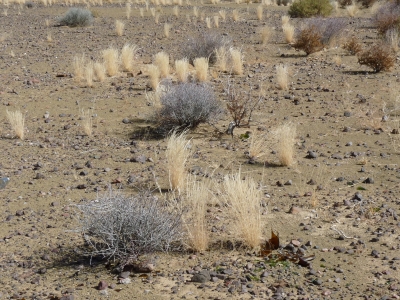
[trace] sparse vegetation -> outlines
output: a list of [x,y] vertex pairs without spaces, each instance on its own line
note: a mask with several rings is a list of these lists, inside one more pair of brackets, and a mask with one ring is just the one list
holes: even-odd
[[289,85],[289,76],[288,67],[285,65],[281,64],[276,67],[276,78],[279,88],[283,90],[287,90]]
[[177,60],[175,62],[175,68],[178,81],[179,82],[186,82],[188,78],[189,74],[189,64],[188,59],[184,58],[185,59]]
[[290,17],[295,18],[309,18],[315,16],[323,16],[325,17],[330,15],[333,9],[333,8],[329,0],[295,0],[289,9],[288,13]]
[[107,49],[102,51],[102,54],[106,71],[109,76],[114,76],[118,73],[120,60],[119,54],[117,49],[113,47],[111,47]]
[[377,44],[373,45],[369,48],[359,53],[358,58],[358,64],[365,65],[373,69],[373,71],[377,73],[383,71],[387,71],[391,69],[394,65],[396,60],[396,56],[394,52],[389,45],[382,43]]
[[117,36],[122,36],[123,34],[124,29],[125,25],[122,21],[118,20],[116,20],[115,23],[115,29]]
[[60,25],[64,26],[75,27],[82,27],[91,25],[93,22],[93,17],[91,11],[90,11],[86,9],[79,8],[73,7],[75,8],[70,8],[65,15],[58,20],[60,24]]
[[122,49],[121,54],[121,61],[124,71],[132,71],[134,66],[136,51],[137,53],[138,48],[136,45],[126,44],[125,44]]
[[281,165],[286,166],[291,166],[294,162],[295,145],[296,131],[296,126],[292,123],[285,123],[275,129],[274,134],[277,141],[278,154],[278,158]]
[[16,136],[20,139],[22,140],[24,139],[25,125],[25,116],[18,110],[14,111],[14,112],[6,110],[7,116],[7,118],[15,135]]
[[199,57],[201,58],[196,58],[193,63],[195,68],[196,75],[196,79],[200,82],[204,82],[208,80],[208,73],[209,63],[208,59],[204,57]]

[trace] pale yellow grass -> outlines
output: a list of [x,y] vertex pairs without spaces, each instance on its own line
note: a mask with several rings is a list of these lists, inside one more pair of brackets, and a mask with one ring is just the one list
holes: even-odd
[[258,5],[256,10],[256,14],[259,21],[260,19],[260,22],[263,18],[263,7],[262,5]]
[[142,18],[144,17],[144,8],[140,7],[142,8],[139,8],[139,13]]
[[354,3],[353,4],[346,7],[346,10],[349,16],[353,18],[354,17],[356,16],[359,10],[358,6]]
[[219,28],[219,16],[215,15],[213,18],[214,20],[214,24],[216,28]]
[[254,129],[252,133],[251,133],[249,149],[249,153],[248,155],[250,159],[256,161],[257,159],[262,157],[266,155],[269,148],[269,144],[265,135],[261,135],[255,130]]
[[178,82],[186,82],[188,78],[189,72],[189,63],[187,58],[183,58],[185,59],[177,60],[175,62],[175,66],[176,74]]
[[131,3],[127,2],[126,5],[126,13],[127,19],[130,19],[131,13]]
[[168,23],[165,23],[164,26],[164,34],[166,38],[169,38],[170,34],[170,32],[172,25]]
[[199,11],[198,7],[194,6],[193,9],[193,14],[197,19],[199,16]]
[[239,13],[237,9],[234,9],[232,12],[232,17],[234,21],[238,21],[239,19]]
[[398,30],[394,29],[389,29],[386,33],[386,39],[388,43],[391,47],[394,52],[398,52],[399,50],[399,35]]
[[158,52],[154,57],[153,64],[155,65],[159,68],[161,77],[164,78],[168,76],[170,71],[169,64],[169,56],[167,53],[163,52]]
[[118,51],[115,47],[111,47],[102,51],[102,55],[104,60],[104,64],[106,69],[107,74],[110,76],[114,76],[118,73],[120,60]]
[[233,48],[230,48],[229,50],[231,59],[231,63],[232,73],[235,75],[243,75],[244,70],[243,69],[243,56],[241,50]]
[[128,43],[124,45],[121,51],[121,63],[124,70],[125,71],[132,71],[134,67],[135,57],[138,47],[135,45],[133,45]]
[[173,11],[174,16],[177,17],[179,16],[179,7],[178,6],[174,6]]
[[290,16],[286,15],[283,15],[281,18],[281,20],[282,26],[289,23],[290,20]]
[[290,166],[294,164],[295,158],[294,159],[295,149],[296,127],[294,123],[285,123],[277,128],[274,132],[275,138],[277,143],[278,151],[278,158],[281,165],[286,166]]
[[228,55],[228,51],[226,47],[222,46],[215,50],[216,58],[216,67],[217,67],[219,71],[225,72],[227,71]]
[[221,10],[218,12],[220,17],[221,17],[223,21],[226,21],[226,10]]
[[208,71],[209,65],[208,58],[200,57],[202,58],[198,58],[194,59],[194,64],[196,75],[197,80],[200,82],[204,82],[208,80]]
[[150,10],[152,16],[155,17],[156,13],[156,11],[155,7],[151,7]]
[[23,141],[24,137],[24,136],[25,116],[18,110],[17,110],[13,112],[6,110],[7,118],[15,135],[16,136]]
[[282,26],[282,27],[285,39],[286,42],[289,43],[289,44],[294,42],[294,36],[295,30],[294,26],[288,23],[283,25]]
[[243,180],[240,169],[237,174],[227,175],[225,176],[223,184],[223,197],[228,208],[228,213],[232,216],[230,217],[232,224],[234,234],[248,246],[253,249],[258,249],[261,242],[263,230],[263,226],[261,218],[261,207],[262,191],[257,187],[257,183],[251,178],[246,176]]
[[287,90],[289,85],[289,71],[287,66],[282,64],[278,64],[280,65],[276,66],[276,78],[279,88],[283,90]]
[[189,147],[188,146],[190,142],[186,138],[186,132],[181,133],[179,134],[174,131],[168,138],[167,145],[166,154],[168,174],[170,189],[179,193],[179,194],[183,191],[186,179],[187,172],[185,168],[186,163],[190,155]]
[[85,70],[85,55],[83,54],[79,56],[74,56],[73,60],[73,64],[74,76],[75,81],[79,81],[84,78]]
[[261,43],[264,45],[266,45],[267,44],[269,40],[272,35],[273,31],[269,26],[263,26],[265,27],[261,27],[259,32],[260,32],[261,39]]
[[89,61],[85,67],[85,79],[88,87],[93,87],[94,71],[94,65],[92,61]]
[[161,73],[159,69],[156,65],[152,64],[147,66],[147,72],[149,76],[150,80],[150,85],[154,91],[155,90],[158,88],[158,87],[160,80]]
[[85,111],[83,108],[81,111],[81,118],[80,116],[81,121],[81,125],[84,132],[87,136],[92,136],[93,125],[92,124],[92,118],[89,110]]
[[213,27],[211,25],[211,21],[210,17],[206,17],[205,20],[207,28],[211,29],[209,28]]
[[93,67],[94,69],[94,75],[97,81],[102,82],[106,79],[106,69],[104,63],[100,62],[95,62]]
[[156,24],[158,24],[159,23],[160,13],[156,13],[154,19]]
[[53,39],[51,33],[52,32],[47,32],[47,37],[46,35],[47,42],[51,43],[52,41],[53,43]]
[[125,25],[122,21],[118,20],[116,20],[115,23],[115,29],[116,33],[118,36],[122,36],[123,34],[124,29]]

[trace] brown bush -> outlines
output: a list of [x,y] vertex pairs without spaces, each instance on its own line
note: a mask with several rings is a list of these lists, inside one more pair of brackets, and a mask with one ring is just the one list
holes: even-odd
[[354,36],[352,36],[347,40],[343,46],[343,49],[348,50],[351,55],[355,55],[360,52],[362,51],[362,46],[360,43],[359,39]]
[[382,43],[380,44],[376,44],[371,47],[370,48],[359,53],[358,59],[358,63],[362,65],[366,65],[374,70],[374,72],[387,71],[392,67],[393,67],[396,60],[396,56],[392,49],[387,45]]
[[308,55],[315,52],[319,51],[323,49],[323,45],[321,41],[322,36],[320,32],[316,26],[311,26],[311,27],[303,29],[299,34],[296,41],[294,45],[293,45],[295,49],[302,50]]
[[381,7],[377,13],[376,14],[374,20],[375,24],[378,28],[379,33],[383,35],[384,34],[390,29],[400,30],[400,4],[399,4],[395,2],[391,2],[393,3],[388,3]]

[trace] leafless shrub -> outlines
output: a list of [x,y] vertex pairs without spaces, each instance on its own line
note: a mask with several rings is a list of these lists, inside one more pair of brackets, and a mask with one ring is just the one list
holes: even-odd
[[348,50],[351,55],[355,55],[361,51],[362,50],[362,46],[358,38],[354,36],[353,36],[349,38],[348,39],[343,46],[343,49]]
[[169,251],[175,249],[179,246],[183,236],[183,229],[180,212],[170,210],[165,206],[161,204],[159,200],[148,192],[142,193],[135,196],[125,196],[119,193],[114,192],[110,189],[107,193],[99,197],[94,201],[87,203],[77,205],[78,214],[78,218],[80,225],[77,231],[81,233],[89,248],[86,254],[90,256],[99,256],[109,259],[118,259],[122,265],[131,260],[137,259],[140,255],[147,254],[157,251]]
[[374,18],[374,22],[375,24],[378,28],[379,33],[383,35],[384,34],[390,29],[396,29],[394,30],[400,31],[400,3],[392,2],[388,2],[381,6],[381,7],[377,12]]
[[394,66],[396,60],[396,56],[394,51],[392,50],[390,46],[383,43],[378,43],[363,51],[359,53],[358,59],[358,63],[362,65],[366,65],[371,68],[372,68],[374,72],[387,71]]
[[202,123],[212,123],[218,120],[223,110],[222,109],[211,87],[206,84],[189,83],[189,82],[168,87],[165,93],[160,97],[162,107],[156,116],[164,129],[179,127],[181,129],[198,127],[197,126]]

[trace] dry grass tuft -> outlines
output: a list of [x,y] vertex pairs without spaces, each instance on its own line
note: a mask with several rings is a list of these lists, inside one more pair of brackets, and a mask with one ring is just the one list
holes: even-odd
[[81,111],[81,124],[84,132],[88,137],[92,136],[92,127],[93,129],[92,122],[92,118],[89,110],[85,111],[83,108]]
[[169,56],[167,53],[163,52],[158,52],[154,57],[154,59],[153,64],[157,66],[160,71],[160,76],[163,78],[167,77],[169,74]]
[[270,27],[266,26],[265,26],[261,28],[259,32],[260,32],[261,38],[261,42],[264,46],[265,45],[267,44],[269,40],[272,35],[272,29]]
[[119,65],[119,54],[117,49],[113,47],[108,48],[102,51],[102,55],[104,60],[104,64],[106,69],[107,74],[110,76],[114,76],[118,73]]
[[217,15],[213,17],[214,21],[214,24],[216,28],[219,28],[219,15],[218,17]]
[[226,21],[226,10],[221,10],[218,12],[220,17],[221,17],[224,22]]
[[379,43],[373,45],[369,48],[363,51],[358,54],[358,63],[362,65],[366,65],[371,68],[377,73],[383,71],[388,71],[395,65],[396,59],[396,54],[390,46],[383,43]]
[[262,197],[262,191],[258,189],[255,181],[248,177],[242,180],[242,175],[240,171],[236,174],[228,175],[225,176],[223,184],[224,189],[223,192],[225,203],[229,208],[229,212],[233,221],[234,230],[235,234],[239,234],[241,240],[243,240],[246,245],[253,249],[257,249],[260,246],[263,226],[262,226],[260,205]]
[[174,130],[171,135],[168,137],[166,155],[169,178],[170,189],[179,193],[180,194],[183,190],[186,179],[185,165],[190,155],[190,150],[189,152],[188,146],[190,142],[186,138],[186,133],[185,131],[179,134],[178,134]]
[[276,65],[276,70],[277,74],[276,77],[279,88],[283,90],[287,90],[289,85],[289,76],[288,67],[285,65],[281,64],[277,66]]
[[250,159],[251,160],[256,161],[257,159],[266,155],[268,147],[268,143],[265,135],[259,135],[257,131],[252,131],[250,139],[250,143],[248,155]]
[[211,19],[208,17],[206,17],[205,20],[207,28],[210,29],[212,28],[211,23]]
[[172,26],[172,25],[168,23],[165,23],[164,26],[164,34],[166,38],[169,38],[170,34],[170,30]]
[[283,15],[281,18],[281,22],[283,27],[285,24],[289,24],[290,18],[291,17],[287,15]]
[[362,51],[362,46],[358,38],[354,36],[353,36],[349,38],[348,38],[346,42],[344,43],[343,48],[344,49],[348,51],[351,55],[355,55]]
[[101,82],[105,81],[106,77],[106,69],[104,63],[99,62],[95,62],[93,67],[94,69],[94,74],[97,81]]
[[399,50],[399,40],[400,42],[399,35],[399,31],[393,28],[391,29],[389,29],[386,33],[385,38],[387,42],[391,47],[394,52],[398,52]]
[[147,72],[150,78],[150,86],[151,86],[153,90],[157,90],[160,80],[161,73],[157,65],[152,64],[147,66]]
[[295,30],[294,26],[288,23],[287,23],[283,25],[282,24],[283,34],[284,32],[285,41],[290,44],[294,42],[294,38]]
[[215,64],[219,71],[226,72],[227,70],[228,55],[228,51],[226,47],[222,46],[215,50],[216,58],[216,64]]
[[83,54],[79,56],[74,56],[73,61],[74,77],[75,81],[79,81],[84,78],[85,70],[85,55]]
[[358,6],[354,3],[353,4],[346,7],[346,10],[349,16],[353,18],[355,17],[359,10]]
[[48,43],[49,41],[49,43],[53,42],[53,38],[52,37],[51,32],[48,32],[46,38]]
[[238,10],[234,9],[232,12],[232,17],[235,22],[239,20],[239,14]]
[[131,13],[131,3],[127,2],[126,5],[126,13],[127,19],[130,19]]
[[193,9],[193,14],[197,19],[199,16],[199,11],[198,7],[194,6]]
[[263,18],[263,7],[264,6],[260,5],[258,6],[257,7],[256,12],[258,20],[260,20],[260,22]]
[[173,11],[174,16],[177,17],[179,16],[179,7],[178,6],[174,6]]
[[134,66],[135,56],[138,49],[137,45],[125,44],[122,49],[121,54],[121,61],[124,71],[132,71]]
[[94,65],[92,61],[89,61],[85,68],[85,76],[86,82],[88,87],[93,87],[94,71]]
[[18,110],[14,112],[11,112],[7,110],[6,112],[8,121],[9,121],[12,129],[17,137],[22,140],[24,139],[24,134],[25,116]]
[[189,72],[189,63],[187,58],[183,58],[185,59],[177,60],[175,62],[175,68],[178,82],[186,82],[188,78]]
[[296,126],[292,123],[287,123],[278,127],[274,132],[275,137],[277,141],[278,153],[278,158],[281,165],[286,166],[290,166],[294,163],[294,159],[296,131]]
[[204,82],[208,80],[208,71],[209,65],[208,58],[201,57],[199,58],[194,59],[194,64],[196,75],[197,80],[201,82]]
[[234,75],[243,75],[244,72],[243,67],[243,56],[241,50],[233,48],[230,48],[229,50],[231,58],[231,62],[232,72]]
[[125,25],[122,21],[118,20],[116,20],[115,23],[115,28],[117,36],[122,36],[123,34],[124,29]]

